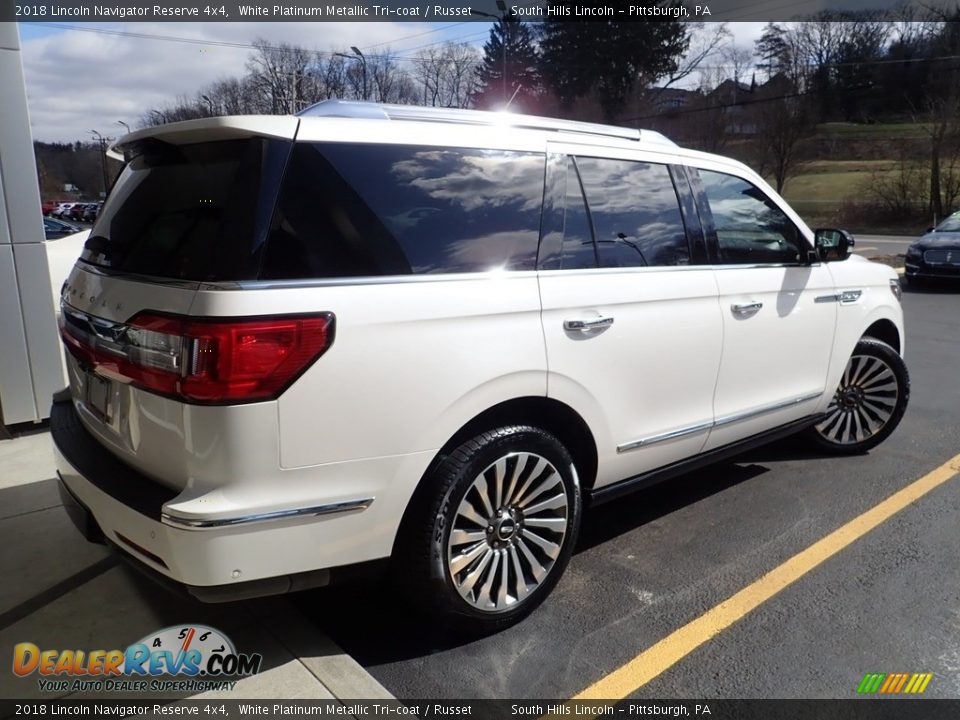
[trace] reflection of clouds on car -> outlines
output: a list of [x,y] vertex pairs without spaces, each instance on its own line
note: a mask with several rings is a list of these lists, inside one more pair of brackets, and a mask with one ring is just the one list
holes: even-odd
[[578,157],[576,161],[594,224],[600,264],[606,267],[620,267],[688,264],[689,251],[673,185],[666,166],[632,161]]
[[505,162],[504,153],[483,151],[469,154],[453,149],[417,152],[411,158],[393,163],[392,173],[397,179],[423,191],[432,199],[454,202],[467,212],[509,206],[518,211],[539,210],[543,192],[537,192],[538,182],[542,182],[543,162],[521,163]]
[[410,210],[383,218],[385,224],[401,232],[414,228],[418,223],[441,211],[437,208],[429,207],[418,207]]
[[443,267],[423,268],[422,272],[458,272],[491,271],[506,269],[504,262],[491,260],[495,256],[514,258],[514,264],[535,263],[536,259],[535,247],[538,237],[536,232],[519,233],[508,231],[461,239],[451,243]]
[[795,227],[785,214],[753,185],[731,175],[703,170],[700,175],[703,186],[709,200],[720,251],[723,258],[731,262],[796,262],[802,259],[802,242],[798,236]]

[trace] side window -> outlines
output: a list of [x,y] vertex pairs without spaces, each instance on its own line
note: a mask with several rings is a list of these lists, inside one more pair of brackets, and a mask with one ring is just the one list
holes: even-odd
[[561,263],[561,269],[597,268],[597,261],[589,217],[587,213],[584,197],[574,160],[571,156],[567,162],[565,204],[563,214],[563,241]]
[[481,272],[495,269],[531,270],[535,268],[542,202],[545,155],[536,153],[436,147],[334,143],[298,144],[294,147],[277,204],[261,278],[319,278],[400,274]]
[[610,159],[578,157],[576,161],[593,225],[600,267],[670,266],[690,264],[690,252],[676,192],[666,165]]
[[781,209],[758,188],[741,178],[718,172],[699,170],[699,176],[713,217],[721,263],[727,264],[780,263],[795,263],[803,260],[807,247],[797,228]]

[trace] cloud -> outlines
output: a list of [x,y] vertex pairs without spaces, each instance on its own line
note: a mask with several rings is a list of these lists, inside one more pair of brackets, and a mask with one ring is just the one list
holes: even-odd
[[36,140],[67,142],[90,139],[92,129],[114,137],[126,131],[117,123],[119,119],[133,126],[147,110],[170,103],[180,96],[192,96],[211,81],[243,74],[250,49],[212,44],[218,42],[249,44],[261,37],[272,43],[295,43],[312,50],[326,51],[354,46],[379,52],[387,48],[406,54],[406,50],[446,39],[449,32],[427,32],[447,26],[416,23],[315,23],[311,22],[231,23],[132,23],[88,24],[85,28],[105,29],[140,35],[158,35],[212,42],[207,45],[67,29],[22,39],[22,55],[33,135]]

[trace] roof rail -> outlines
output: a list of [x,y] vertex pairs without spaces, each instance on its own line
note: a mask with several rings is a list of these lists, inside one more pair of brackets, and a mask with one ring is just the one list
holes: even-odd
[[322,101],[308,107],[297,113],[298,117],[330,117],[364,119],[409,120],[433,122],[504,126],[520,128],[560,131],[648,141],[672,145],[676,145],[661,134],[653,131],[520,114],[472,110],[373,103],[372,102],[330,99]]

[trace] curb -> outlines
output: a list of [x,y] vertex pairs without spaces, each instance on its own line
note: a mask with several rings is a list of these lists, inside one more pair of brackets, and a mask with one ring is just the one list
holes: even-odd
[[257,612],[246,603],[252,612],[263,624],[264,629],[278,641],[307,672],[337,700],[395,700],[397,699],[358,663],[341,649],[283,596],[270,600],[257,601]]

